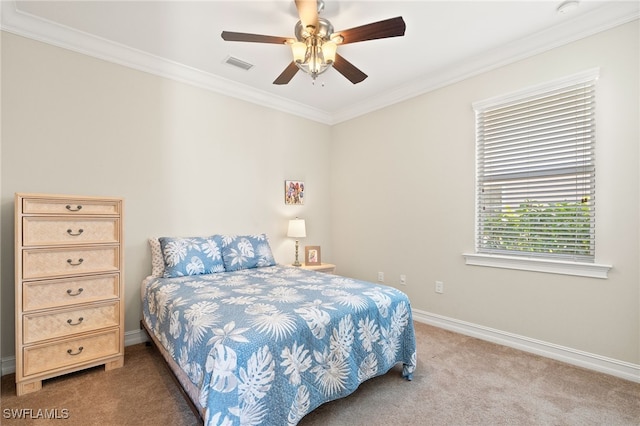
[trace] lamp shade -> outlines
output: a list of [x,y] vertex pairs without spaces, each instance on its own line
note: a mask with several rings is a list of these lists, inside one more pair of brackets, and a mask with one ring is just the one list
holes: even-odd
[[305,60],[307,47],[305,43],[303,42],[296,42],[291,45],[294,61],[302,64]]
[[322,47],[323,56],[325,63],[331,63],[335,62],[337,47],[336,43],[332,42],[333,41],[328,41],[323,44]]
[[305,220],[297,218],[296,219],[290,220],[289,223],[287,235],[288,237],[297,238],[302,238],[306,237],[306,231]]

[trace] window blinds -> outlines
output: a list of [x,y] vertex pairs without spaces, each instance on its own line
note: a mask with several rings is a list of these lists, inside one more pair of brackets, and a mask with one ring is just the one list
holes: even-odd
[[549,258],[594,262],[595,176],[595,75],[585,81],[567,84],[516,100],[476,108],[477,142],[477,252],[512,255],[541,256]]

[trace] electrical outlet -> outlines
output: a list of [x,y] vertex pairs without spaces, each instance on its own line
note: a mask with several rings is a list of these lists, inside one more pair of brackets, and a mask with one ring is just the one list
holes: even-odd
[[380,282],[384,282],[384,272],[378,272],[378,281]]
[[406,275],[402,274],[400,276],[400,284],[402,285],[406,285]]
[[444,283],[441,281],[436,281],[435,284],[435,292],[440,294],[444,293]]

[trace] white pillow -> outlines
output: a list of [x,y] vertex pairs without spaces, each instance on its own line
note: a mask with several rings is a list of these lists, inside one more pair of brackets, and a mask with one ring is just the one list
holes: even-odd
[[148,240],[151,251],[151,256],[152,270],[151,275],[154,277],[164,277],[165,268],[164,259],[162,253],[160,241],[158,237],[153,237]]

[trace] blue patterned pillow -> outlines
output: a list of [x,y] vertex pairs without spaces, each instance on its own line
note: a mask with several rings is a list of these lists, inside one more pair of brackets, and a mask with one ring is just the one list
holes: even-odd
[[222,255],[226,271],[232,271],[259,267],[272,266],[276,264],[266,234],[258,235],[243,235],[239,236],[231,235],[222,235]]
[[164,278],[193,275],[209,274],[225,271],[221,253],[222,241],[219,235],[205,237],[180,238],[164,237],[160,238],[160,243],[165,266]]

